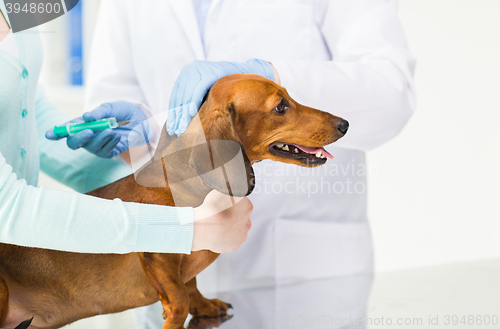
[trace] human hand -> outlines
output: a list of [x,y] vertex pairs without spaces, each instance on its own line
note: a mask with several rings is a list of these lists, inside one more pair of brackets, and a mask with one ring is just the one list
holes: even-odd
[[263,76],[274,81],[274,70],[272,66],[269,62],[258,59],[251,59],[244,63],[226,62],[195,61],[185,66],[181,71],[175,83],[170,97],[167,124],[167,131],[171,136],[175,134],[178,136],[185,132],[193,116],[195,116],[199,109],[204,96],[215,82],[221,78],[228,75],[240,73],[247,74],[255,74]]
[[[111,117],[115,117],[119,121],[136,121],[124,126],[113,129],[108,129],[98,132],[87,129],[67,137],[67,143],[68,147],[75,150],[81,147],[92,153],[105,158],[110,158],[120,154],[128,149],[130,142],[139,144],[145,140],[144,134],[147,134],[147,138],[151,139],[152,135],[152,131],[147,122],[147,117],[140,107],[134,104],[124,101],[117,101],[115,102],[102,104],[94,110],[89,112],[84,113],[82,117],[73,119],[68,123],[75,123],[93,121]],[[140,135],[132,131],[134,127],[141,123],[137,121],[144,121],[143,128],[147,131]],[[48,130],[45,135],[46,138],[55,140],[65,136],[57,138],[54,134],[53,130]]]
[[[192,251],[207,249],[219,253],[225,253],[234,251],[247,239],[247,234],[251,227],[251,223],[249,218],[253,208],[252,203],[245,197],[231,197],[223,194],[213,189],[206,197],[202,205],[194,209],[194,221],[193,242]],[[235,203],[233,206],[231,198]]]

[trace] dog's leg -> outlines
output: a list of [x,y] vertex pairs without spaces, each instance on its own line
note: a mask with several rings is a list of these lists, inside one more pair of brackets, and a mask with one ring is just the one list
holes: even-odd
[[177,254],[169,254],[141,253],[141,260],[146,274],[154,287],[158,293],[163,309],[163,317],[165,321],[162,329],[183,329],[185,321],[189,312],[189,297],[187,289],[181,278],[180,271],[180,264],[181,256]]
[[3,277],[0,276],[0,328],[5,321],[7,317],[8,311],[9,293],[7,284]]
[[190,303],[189,307],[189,311],[193,316],[198,317],[216,317],[227,314],[227,310],[233,306],[218,299],[207,299],[201,294],[197,288],[196,277],[186,283],[187,291],[188,289]]

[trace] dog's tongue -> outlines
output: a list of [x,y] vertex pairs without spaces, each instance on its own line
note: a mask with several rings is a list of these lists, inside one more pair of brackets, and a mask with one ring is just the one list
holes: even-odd
[[325,156],[330,159],[333,159],[333,156],[321,147],[319,148],[310,148],[302,146],[296,145],[294,143],[294,146],[306,153],[313,154],[320,152]]

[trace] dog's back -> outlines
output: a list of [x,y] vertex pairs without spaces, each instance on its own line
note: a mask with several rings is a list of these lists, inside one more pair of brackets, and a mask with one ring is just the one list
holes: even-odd
[[[347,121],[327,113],[303,106],[293,101],[283,88],[262,77],[250,75],[234,75],[219,80],[212,88],[206,101],[199,112],[199,125],[191,124],[185,136],[203,136],[208,146],[185,146],[188,151],[178,158],[168,157],[160,147],[154,157],[137,178],[132,175],[88,194],[107,199],[119,198],[125,201],[174,206],[198,206],[212,189],[235,196],[244,196],[251,192],[255,180],[251,163],[265,159],[312,167],[326,163],[322,147],[333,142],[344,135],[347,130]],[[21,322],[34,317],[32,326],[39,328],[58,328],[68,323],[93,315],[117,312],[153,303],[159,299],[163,304],[165,323],[163,329],[181,329],[188,313],[211,317],[225,314],[230,305],[216,299],[207,300],[197,291],[195,276],[214,261],[218,255],[209,251],[194,252],[190,255],[147,253],[135,253],[120,255],[75,253],[0,244],[0,328],[14,328]],[[174,201],[168,180],[183,181],[175,175],[187,175],[190,185],[180,186],[180,197]],[[241,161],[232,161],[236,153],[242,156]],[[165,145],[165,131],[159,145]],[[234,165],[243,165],[243,171],[235,169]],[[214,170],[214,164],[224,170]],[[211,141],[222,141],[231,143],[216,143]],[[223,161],[218,164],[214,159]]]

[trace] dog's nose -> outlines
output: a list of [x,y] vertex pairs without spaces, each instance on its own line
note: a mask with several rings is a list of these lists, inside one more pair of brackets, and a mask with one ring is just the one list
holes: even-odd
[[345,120],[341,120],[343,121],[337,126],[337,130],[338,130],[343,134],[341,135],[345,135],[349,127],[349,122]]

